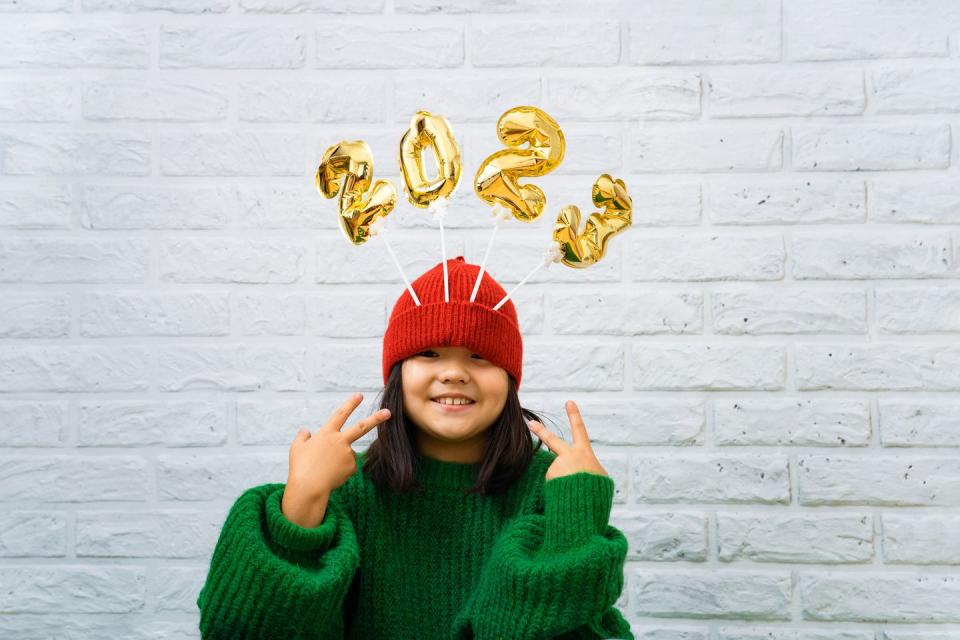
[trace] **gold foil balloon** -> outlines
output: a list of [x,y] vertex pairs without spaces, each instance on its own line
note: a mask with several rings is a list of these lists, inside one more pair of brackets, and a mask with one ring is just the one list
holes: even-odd
[[[511,211],[515,218],[530,223],[543,213],[546,198],[542,190],[534,185],[518,183],[518,178],[543,176],[557,167],[562,161],[565,151],[565,142],[563,134],[557,122],[540,109],[530,106],[518,106],[508,110],[500,116],[497,126],[497,134],[502,143],[511,148],[495,152],[484,160],[476,174],[474,188],[478,196],[490,205],[499,204]],[[528,148],[520,148],[525,143],[529,144]]]
[[[461,173],[461,161],[460,150],[448,121],[442,116],[432,114],[426,111],[418,111],[411,119],[410,127],[403,135],[400,142],[400,163],[408,199],[412,205],[423,208],[427,207],[439,197],[449,198],[457,186]],[[428,149],[433,152],[436,162],[436,178],[428,178],[425,174],[423,163],[424,151]]]
[[622,180],[618,179],[614,180],[609,174],[602,174],[595,182],[592,189],[592,199],[595,206],[601,207],[602,211],[593,213],[588,217],[583,233],[579,232],[581,216],[580,210],[574,205],[568,205],[560,210],[553,232],[553,239],[560,244],[562,252],[561,262],[573,268],[584,268],[596,263],[604,257],[609,239],[624,230],[632,224],[632,201]]
[[373,160],[370,148],[364,141],[342,141],[327,149],[317,170],[315,180],[317,189],[326,198],[338,197],[340,227],[345,236],[355,245],[364,244],[371,236],[370,227],[378,218],[387,216],[395,206],[397,197],[395,188],[391,182],[381,179],[373,182]]

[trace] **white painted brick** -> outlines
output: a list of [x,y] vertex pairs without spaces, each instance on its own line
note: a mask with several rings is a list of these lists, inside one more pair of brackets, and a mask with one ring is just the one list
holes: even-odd
[[712,297],[713,304],[712,311],[714,332],[720,334],[743,335],[784,334],[867,333],[866,309],[867,303],[865,292],[855,289],[840,289],[836,290],[788,288],[773,289],[767,286],[754,288],[722,291],[718,290]]
[[230,5],[229,0],[81,0],[82,7],[85,12],[106,11],[120,11],[129,13],[147,11],[165,11],[173,13],[223,13],[227,11]]
[[526,340],[524,344],[523,379],[520,386],[527,391],[562,390],[579,391],[622,390],[624,385],[624,349],[617,343],[575,345]]
[[629,62],[633,64],[687,64],[696,63],[771,62],[780,59],[780,3],[773,0],[729,0],[723,3],[705,2],[701,0],[655,0],[644,2],[627,4],[630,17],[629,26]]
[[28,130],[0,133],[0,142],[6,151],[0,159],[3,174],[26,176],[72,174],[90,176],[147,176],[150,172],[151,143],[146,133],[132,131],[102,132],[76,132],[68,130],[56,131],[48,128],[44,130]]
[[230,89],[226,84],[206,81],[185,83],[173,82],[159,82],[146,85],[140,82],[91,83],[85,86],[82,96],[82,109],[84,118],[93,121],[122,120],[145,120],[169,122],[190,122],[223,121],[227,113]]
[[875,636],[873,630],[869,629],[859,630],[844,630],[818,626],[803,628],[764,626],[732,626],[728,628],[719,628],[716,636],[717,640],[882,640],[879,636]]
[[60,616],[65,613],[104,614],[136,613],[143,610],[146,601],[145,594],[146,571],[145,567],[123,566],[72,566],[56,567],[37,565],[33,566],[17,566],[0,568],[0,582],[11,587],[0,595],[0,608],[10,614],[46,613],[55,608]]
[[554,334],[595,335],[602,334],[625,335],[703,333],[703,297],[700,292],[692,290],[684,292],[641,291],[627,295],[623,294],[598,292],[591,294],[554,294],[550,312],[553,323],[552,330]]
[[871,73],[871,101],[877,113],[955,112],[960,110],[960,93],[956,88],[960,80],[960,69],[944,68],[882,68]]
[[791,492],[787,458],[782,456],[728,455],[672,455],[668,456],[637,456],[633,460],[632,494],[636,503],[670,503],[785,504],[789,502]]
[[711,390],[716,391],[746,389],[758,389],[775,390],[783,388],[786,372],[786,357],[783,347],[759,345],[740,346],[731,344],[676,343],[644,343],[633,345],[633,390]]
[[194,237],[162,242],[160,249],[160,277],[163,281],[185,283],[292,283],[300,281],[306,268],[308,248],[302,241],[234,238],[212,239]]
[[960,622],[960,575],[933,575],[907,571],[863,573],[821,573],[801,574],[797,589],[802,605],[803,618],[808,620],[874,622]]
[[872,518],[866,513],[819,515],[782,515],[765,513],[761,515],[718,514],[718,558],[723,561],[748,560],[754,562],[839,564],[869,562],[874,555]]
[[704,561],[707,557],[707,535],[708,517],[703,513],[651,512],[629,513],[629,517],[615,518],[611,515],[612,524],[622,531],[629,541],[627,560],[657,561],[661,562],[678,561]]
[[632,72],[628,75],[619,71],[590,74],[586,76],[568,75],[547,78],[546,110],[555,118],[579,119],[592,121],[629,119],[638,118],[644,120],[691,120],[699,118],[701,111],[701,74],[689,72]]
[[851,242],[849,232],[797,232],[792,234],[791,259],[791,275],[797,279],[849,279],[938,277],[947,273],[951,265],[950,238],[946,233],[930,231],[903,231],[896,233],[874,230],[863,230],[856,233],[860,242]]
[[[146,459],[141,456],[125,455],[93,456],[95,455],[0,455],[0,465],[4,470],[4,482],[0,487],[0,499],[7,501],[23,501],[35,505],[42,502],[143,501],[148,498],[148,471]],[[0,577],[0,583],[10,585]]]
[[254,27],[218,27],[196,28],[161,25],[159,33],[159,66],[163,69],[188,68],[255,69],[296,69],[304,66],[306,59],[306,33],[304,29],[260,26]]
[[153,372],[150,366],[150,355],[145,348],[133,346],[48,345],[26,346],[0,346],[0,392],[61,392],[144,391],[148,389]]
[[225,391],[254,391],[267,389],[277,391],[305,391],[307,387],[306,365],[307,361],[306,348],[276,344],[271,345],[258,343],[247,346],[240,344],[177,344],[167,345],[158,353],[156,379],[160,391],[188,391],[202,389]]
[[[292,184],[270,183],[266,184],[238,185],[234,193],[237,213],[236,225],[241,228],[265,229],[312,228],[333,230],[338,228],[336,203],[332,200],[324,201],[312,181],[308,184]],[[390,220],[392,229],[392,221],[396,214],[392,214]]]
[[285,451],[281,456],[278,449],[277,453],[241,454],[224,452],[220,454],[187,452],[157,456],[157,476],[158,492],[161,499],[191,502],[224,499],[236,500],[246,489],[266,483],[287,481],[288,457]]
[[378,13],[383,11],[385,0],[239,0],[240,11],[252,13],[303,13],[307,12],[326,13]]
[[372,390],[383,388],[382,369],[382,350],[380,344],[352,343],[343,342],[335,344],[327,341],[313,345],[310,351],[311,364],[313,372],[311,388],[321,391],[342,391],[351,392]]
[[960,517],[956,514],[911,514],[883,513],[881,517],[882,521],[883,540],[882,544],[884,561],[890,564],[923,564],[927,565],[942,564],[960,565]]
[[128,447],[158,445],[174,447],[211,446],[226,444],[227,416],[228,408],[223,401],[196,401],[102,400],[97,402],[80,401],[77,408],[77,442],[80,447]]
[[54,183],[46,186],[41,192],[30,187],[0,187],[0,228],[25,229],[65,229],[70,227],[72,197],[67,185]]
[[18,80],[0,81],[0,121],[39,122],[64,122],[69,121],[75,100],[73,89],[68,81],[40,80]]
[[721,118],[726,117],[815,116],[856,115],[863,113],[865,106],[862,72],[854,69],[830,71],[802,69],[785,73],[782,68],[774,68],[767,71],[760,69],[743,70],[735,69],[711,70],[706,83],[710,116]]
[[960,462],[957,458],[879,454],[866,457],[842,455],[810,455],[800,455],[797,468],[800,505],[825,505],[960,506]]
[[0,446],[9,447],[57,447],[65,445],[68,437],[68,420],[64,400],[9,400],[0,402]]
[[920,0],[906,3],[881,0],[849,0],[839,3],[828,0],[787,0],[784,4],[783,29],[789,36],[785,41],[786,57],[790,60],[811,60],[815,61],[912,57],[947,57],[947,40],[952,18],[956,17],[956,5],[948,0]]
[[[541,105],[541,79],[533,72],[516,72],[504,73],[501,69],[490,72],[470,72],[463,70],[448,77],[436,77],[434,72],[399,72],[394,75],[393,98],[395,121],[402,125],[408,125],[412,116],[427,105],[430,112],[443,115],[448,121],[459,143],[464,144],[467,140],[460,132],[460,123],[480,123],[486,131],[491,131],[502,114],[516,105],[530,104]],[[556,118],[562,115],[556,108],[549,107],[545,110]],[[462,179],[467,183],[473,176],[464,175]]]
[[217,133],[200,133],[168,131],[159,134],[157,146],[158,161],[161,173],[168,176],[298,176],[302,173],[303,143],[302,136],[286,132],[271,132],[252,131]]
[[783,278],[786,255],[781,235],[773,233],[736,233],[726,232],[709,235],[699,232],[686,232],[669,236],[664,233],[636,235],[630,240],[630,269],[633,280],[658,281],[768,280],[779,280]]
[[782,167],[784,131],[779,127],[767,125],[750,127],[713,124],[699,124],[695,126],[681,127],[656,124],[629,131],[625,137],[627,148],[625,155],[627,166],[632,172],[653,172],[688,173],[759,171],[776,171]]
[[625,180],[629,193],[636,203],[632,215],[632,227],[649,226],[694,226],[700,223],[702,204],[701,188],[699,183],[686,181],[675,183],[658,181],[650,175],[636,178],[630,177]]
[[928,288],[891,288],[885,287],[875,289],[877,313],[877,327],[887,333],[921,333],[960,332],[960,289]]
[[563,4],[550,0],[515,0],[493,3],[488,0],[448,0],[442,3],[431,0],[394,0],[394,6],[397,12],[422,14],[433,13],[451,13],[455,14],[480,12],[485,13],[512,13],[535,12],[546,13],[595,12],[599,10],[613,10],[620,6],[622,0],[564,0]]
[[49,511],[8,509],[0,517],[0,530],[4,534],[0,539],[0,557],[8,558],[31,557],[65,558],[67,547],[67,520],[65,511]]
[[77,513],[77,531],[75,549],[77,557],[172,558],[197,558],[205,556],[208,548],[216,544],[219,530],[224,520],[220,513],[178,509],[167,511],[158,510],[130,512],[121,510],[84,510]]
[[463,29],[459,27],[433,26],[390,16],[390,20],[370,19],[365,22],[353,22],[331,21],[317,26],[314,32],[316,51],[313,64],[318,69],[433,68],[461,67],[465,58]]
[[779,398],[775,399],[751,398],[746,396],[741,398],[716,400],[714,404],[714,420],[715,440],[718,445],[821,446],[868,446],[872,429],[869,408],[866,402],[858,400],[835,400],[826,398],[806,399]]
[[7,240],[0,239],[0,282],[39,282],[43,283],[62,282],[143,282],[146,277],[148,250],[146,241],[139,239],[99,240],[88,240],[78,235],[59,238],[48,238],[40,236],[11,237]]
[[612,65],[620,60],[620,26],[616,20],[545,20],[497,22],[479,21],[471,23],[467,38],[470,63],[475,67],[573,66]]
[[816,177],[807,179],[785,181],[781,179],[757,179],[710,182],[705,190],[705,209],[709,218],[714,224],[733,225],[787,224],[809,224],[838,222],[851,223],[864,221],[866,214],[866,190],[863,181],[843,180],[839,181]]
[[13,13],[18,12],[28,12],[32,13],[49,12],[69,12],[72,8],[73,4],[72,0],[32,0],[28,3],[17,0],[2,0],[0,3],[0,11]]
[[881,445],[889,447],[955,447],[960,446],[960,403],[917,400],[906,401],[886,400],[879,401],[879,424]]
[[228,225],[236,198],[232,190],[225,186],[195,187],[166,187],[112,184],[108,185],[88,185],[81,187],[79,200],[77,204],[79,222],[85,229],[222,229]]
[[225,293],[203,292],[161,293],[93,293],[84,295],[78,310],[78,324],[81,335],[92,337],[144,336],[223,336],[229,334],[230,314],[228,297]]
[[696,571],[652,570],[645,567],[628,570],[631,608],[637,614],[645,616],[680,618],[716,618],[762,620],[790,620],[791,580],[787,571],[701,570]]
[[831,343],[801,344],[796,345],[797,387],[802,390],[833,389],[862,390],[935,391],[960,391],[960,348],[954,344],[916,343],[879,343],[853,344]]
[[939,177],[933,178],[918,176],[913,179],[905,179],[898,176],[885,176],[871,181],[869,191],[870,210],[869,214],[871,221],[892,223],[901,222],[914,222],[938,224],[951,224],[960,223],[960,186],[951,181]]
[[147,69],[150,58],[150,33],[148,29],[136,27],[104,24],[101,28],[87,27],[77,25],[70,28],[51,29],[37,28],[6,28],[0,31],[0,68],[45,68],[60,69],[89,67],[94,68]]
[[385,101],[383,83],[376,80],[346,79],[333,84],[329,82],[302,82],[262,81],[242,83],[239,88],[239,117],[241,121],[260,122],[380,122],[384,119]]
[[64,294],[22,293],[10,292],[0,297],[0,338],[51,338],[64,337],[69,336],[71,307],[69,297]]
[[933,169],[943,169],[950,165],[951,129],[947,124],[926,124],[841,124],[833,126],[799,125],[792,127],[792,162],[794,169],[816,171],[839,171]]

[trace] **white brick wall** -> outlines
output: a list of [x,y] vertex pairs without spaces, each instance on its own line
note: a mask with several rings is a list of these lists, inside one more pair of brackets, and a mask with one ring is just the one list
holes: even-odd
[[[496,148],[495,118],[514,104],[538,104],[561,122],[569,146],[561,169],[539,180],[554,211],[568,202],[587,209],[592,180],[606,170],[625,180],[635,203],[634,223],[589,270],[544,269],[517,295],[526,343],[523,403],[546,412],[566,437],[563,399],[580,400],[596,449],[618,485],[613,520],[631,540],[621,606],[640,637],[652,640],[945,640],[960,637],[960,177],[954,139],[960,123],[960,1],[947,0],[0,0],[0,638],[198,637],[195,600],[227,507],[249,485],[286,479],[287,447],[299,425],[319,426],[349,391],[363,390],[367,414],[379,386],[380,336],[402,281],[378,241],[354,248],[341,238],[330,202],[313,187],[313,172],[325,148],[342,139],[367,139],[374,151],[376,175],[399,182],[395,148],[411,114],[421,107],[448,116],[464,152],[464,179],[448,217],[447,254],[480,261],[492,224],[470,181],[481,161]],[[550,215],[530,225],[512,224],[499,233],[488,269],[504,284],[514,284],[535,264],[550,238]],[[439,261],[438,235],[429,214],[402,204],[390,219],[396,251],[412,276]]]

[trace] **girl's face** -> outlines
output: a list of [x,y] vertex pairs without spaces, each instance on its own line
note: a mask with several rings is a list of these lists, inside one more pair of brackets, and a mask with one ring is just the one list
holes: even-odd
[[[434,347],[405,359],[401,368],[404,414],[417,425],[417,446],[422,454],[436,459],[455,462],[479,462],[483,457],[488,441],[488,429],[499,416],[505,405],[509,379],[506,371],[464,347]],[[444,405],[437,401],[441,396],[466,396],[472,402],[462,405]]]

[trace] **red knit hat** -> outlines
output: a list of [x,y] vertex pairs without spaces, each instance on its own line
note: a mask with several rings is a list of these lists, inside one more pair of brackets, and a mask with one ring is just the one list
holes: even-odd
[[395,302],[383,340],[382,369],[384,385],[395,363],[431,347],[460,346],[466,347],[513,375],[519,390],[522,370],[522,341],[513,300],[507,300],[496,312],[492,309],[507,293],[485,269],[475,300],[469,301],[480,267],[466,262],[462,256],[446,260],[449,279],[449,302],[445,302],[443,263],[439,263],[413,281],[412,286],[422,304],[418,307],[406,289]]

